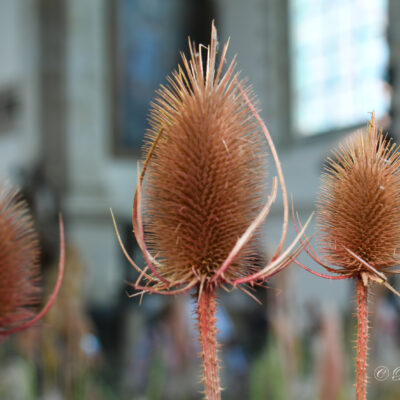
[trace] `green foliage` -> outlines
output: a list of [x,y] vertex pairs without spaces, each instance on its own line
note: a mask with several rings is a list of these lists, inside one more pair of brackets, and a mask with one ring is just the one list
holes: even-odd
[[288,387],[282,363],[282,358],[279,347],[275,340],[271,339],[267,344],[257,360],[253,364],[250,373],[250,387],[249,400],[263,400],[267,398],[278,400],[288,400],[289,398]]
[[165,380],[165,369],[163,360],[160,353],[156,353],[153,358],[151,367],[150,372],[149,380],[147,388],[147,392],[146,399],[151,400],[162,400],[163,389]]

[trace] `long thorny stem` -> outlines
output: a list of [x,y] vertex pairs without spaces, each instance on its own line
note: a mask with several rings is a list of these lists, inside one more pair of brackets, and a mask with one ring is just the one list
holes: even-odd
[[205,391],[205,399],[210,400],[221,400],[221,390],[219,382],[219,369],[217,353],[216,328],[216,320],[215,313],[216,309],[215,290],[211,285],[205,287],[199,295],[197,313],[198,311],[198,321],[201,346],[202,349],[201,354],[203,361],[203,380]]
[[367,374],[367,363],[368,341],[368,291],[367,284],[361,276],[357,279],[356,290],[357,312],[357,340],[356,347],[357,351],[356,366],[356,400],[366,400]]

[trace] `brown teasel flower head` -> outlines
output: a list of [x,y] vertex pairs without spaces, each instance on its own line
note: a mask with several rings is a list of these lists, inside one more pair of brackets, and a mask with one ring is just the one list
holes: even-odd
[[[182,54],[183,64],[168,79],[168,86],[161,86],[153,103],[150,115],[151,128],[147,133],[144,151],[145,159],[139,178],[133,206],[133,226],[136,237],[145,257],[147,266],[143,271],[129,258],[117,232],[118,239],[131,264],[141,273],[134,287],[138,290],[166,294],[177,294],[203,284],[218,286],[225,283],[233,284],[261,282],[289,264],[292,260],[288,256],[298,241],[294,242],[281,254],[287,226],[287,200],[282,172],[269,134],[250,100],[249,90],[244,88],[235,69],[235,60],[225,67],[228,44],[224,46],[218,65],[216,60],[217,50],[217,34],[213,24],[210,45],[197,47],[189,41],[190,59]],[[263,206],[263,195],[266,189],[266,172],[267,142],[274,158],[283,195],[285,215],[280,245],[272,261],[264,268],[257,271],[250,267],[254,241],[276,195],[278,178],[274,178],[268,199]],[[147,281],[145,286],[139,284],[144,277]]]
[[38,238],[33,226],[33,222],[24,201],[18,201],[16,192],[5,190],[0,192],[0,282],[0,327],[11,327],[20,321],[33,316],[33,312],[29,307],[37,305],[40,300],[40,290],[38,283],[40,276]]
[[[378,271],[383,272],[399,263],[400,237],[400,154],[395,144],[391,143],[382,133],[377,131],[373,115],[366,132],[360,132],[351,137],[335,154],[335,159],[330,159],[326,172],[323,176],[322,193],[320,198],[317,216],[318,224],[321,232],[320,243],[321,249],[327,262],[332,265],[336,266],[335,272],[347,274],[352,273],[371,272],[365,263],[372,266]],[[366,262],[364,263],[355,257],[354,254]]]
[[63,224],[60,216],[60,229],[61,251],[58,279],[54,291],[46,305],[41,312],[35,315],[35,308],[41,300],[39,254],[39,247],[38,238],[26,202],[22,200],[18,191],[11,188],[3,183],[0,187],[0,336],[8,335],[30,327],[44,315],[54,301],[60,287],[63,273],[64,263]]
[[[323,258],[319,258],[305,235],[300,240],[309,256],[328,271],[339,274],[335,276],[322,274],[311,270],[294,259],[297,264],[316,275],[329,279],[343,279],[361,276],[366,286],[369,279],[387,287],[396,294],[400,295],[388,282],[386,275],[399,272],[389,269],[399,264],[400,236],[400,154],[397,146],[377,129],[374,114],[371,112],[371,119],[366,130],[355,133],[333,153],[333,157],[329,158],[322,180],[322,186],[317,215],[317,224],[321,233],[318,242]],[[293,214],[296,230],[300,227]]]
[[[172,282],[196,274],[207,279],[212,278],[235,244],[237,240],[245,231],[262,207],[262,200],[266,187],[266,145],[265,140],[232,78],[233,67],[222,77],[219,71],[215,77],[212,65],[205,79],[201,70],[201,55],[198,62],[194,63],[193,74],[188,74],[186,82],[183,74],[176,73],[170,88],[162,87],[154,104],[150,118],[152,129],[148,132],[145,150],[147,155],[158,134],[162,132],[147,170],[143,190],[145,238],[150,249],[154,249],[159,260],[158,269],[161,275]],[[243,267],[243,259],[254,254],[254,249],[247,245],[232,263],[224,276],[233,281],[247,272]],[[210,54],[212,60],[216,55]]]

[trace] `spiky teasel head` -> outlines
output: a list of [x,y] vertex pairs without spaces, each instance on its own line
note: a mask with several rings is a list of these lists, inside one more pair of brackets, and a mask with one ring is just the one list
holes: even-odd
[[50,307],[54,300],[60,287],[63,273],[64,261],[63,226],[60,217],[60,225],[61,254],[58,279],[53,293],[49,301],[40,313],[34,315],[34,310],[40,301],[41,290],[39,284],[40,274],[38,237],[34,228],[33,222],[26,203],[21,197],[18,191],[12,189],[7,185],[1,184],[0,189],[0,336],[8,335],[27,328],[41,318]]
[[39,273],[39,248],[37,235],[34,229],[32,219],[29,213],[25,202],[18,198],[17,191],[12,191],[8,188],[0,188],[0,328],[11,327],[32,316],[31,307],[37,305],[40,299],[40,290],[38,285]]
[[366,272],[371,273],[370,266],[380,272],[399,263],[400,234],[400,154],[396,146],[392,143],[376,129],[373,115],[366,131],[357,133],[335,152],[335,159],[330,159],[326,172],[323,177],[322,192],[320,199],[318,213],[318,221],[321,232],[320,242],[325,258],[329,264],[338,267],[334,271],[344,274]]
[[[214,288],[226,283],[234,285],[262,283],[269,277],[289,265],[301,249],[293,250],[306,227],[286,249],[282,251],[286,236],[288,219],[288,206],[286,190],[282,171],[276,151],[269,133],[249,97],[249,93],[234,70],[234,60],[225,68],[225,60],[228,44],[224,45],[218,65],[216,59],[218,46],[216,30],[212,24],[211,43],[207,46],[190,44],[190,60],[182,55],[183,67],[179,67],[168,80],[169,86],[162,86],[152,106],[150,117],[151,129],[147,132],[144,164],[139,176],[133,204],[133,229],[147,265],[143,270],[130,258],[119,236],[115,220],[114,224],[120,245],[130,263],[141,274],[133,286],[142,293],[179,294],[198,286],[200,294],[204,285],[210,285]],[[251,254],[255,253],[254,245],[258,235],[260,226],[268,215],[271,205],[276,197],[278,179],[281,187],[284,212],[282,232],[279,245],[270,263],[260,270],[252,266]],[[272,179],[271,192],[263,206],[262,202],[266,189],[266,169],[267,143],[273,157],[278,177]],[[145,286],[139,284],[144,278],[147,282]]]
[[[169,80],[169,87],[161,87],[153,104],[150,119],[151,127],[144,150],[146,156],[156,141],[146,173],[143,198],[144,210],[145,238],[151,252],[158,260],[158,271],[172,283],[196,275],[210,279],[227,257],[238,239],[245,231],[262,207],[262,200],[266,190],[266,145],[265,140],[240,91],[232,62],[226,72],[222,73],[223,59],[215,72],[216,54],[216,34],[214,30],[209,49],[190,45],[191,58],[189,62],[183,54],[184,71],[180,67]],[[227,278],[235,279],[247,272],[243,267],[243,258],[251,254],[251,246],[247,246],[226,271]],[[203,71],[203,55],[204,49],[207,56],[206,72]]]

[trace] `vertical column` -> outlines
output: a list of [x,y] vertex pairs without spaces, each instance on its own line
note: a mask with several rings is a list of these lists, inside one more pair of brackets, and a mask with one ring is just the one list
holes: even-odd
[[[109,197],[109,156],[108,152],[111,139],[109,124],[109,83],[107,79],[110,60],[107,55],[109,31],[107,2],[103,0],[67,0],[66,6],[67,41],[66,46],[67,53],[66,74],[67,124],[67,140],[66,147],[68,168],[67,172],[68,190],[65,204],[69,219],[69,238],[77,245],[85,260],[88,270],[86,276],[86,288],[87,302],[96,307],[110,307],[116,300],[123,283],[121,260],[108,208],[114,206]],[[116,174],[115,179],[120,183],[121,178]]]
[[65,43],[66,39],[65,0],[38,0],[39,34],[39,41],[40,101],[40,129],[41,139],[40,154],[45,176],[51,185],[60,193],[65,190],[66,182],[66,117],[65,80],[66,52]]

